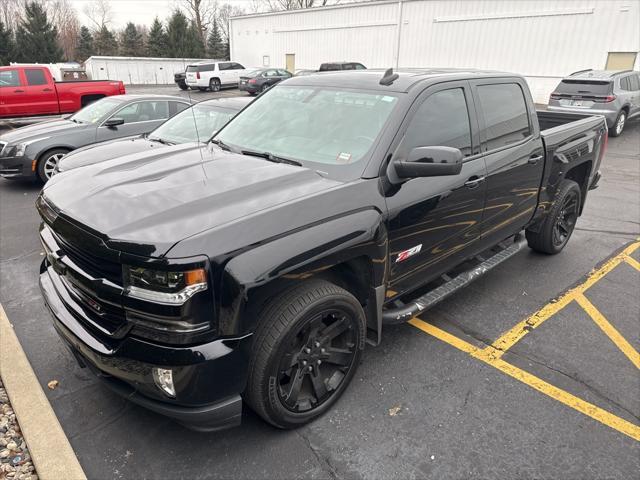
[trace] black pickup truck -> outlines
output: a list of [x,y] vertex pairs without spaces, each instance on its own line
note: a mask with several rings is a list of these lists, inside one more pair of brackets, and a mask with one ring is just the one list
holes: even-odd
[[126,157],[55,175],[36,202],[43,221],[39,232],[47,255],[41,266],[40,286],[58,332],[80,363],[95,372],[109,387],[137,403],[198,430],[212,430],[239,424],[243,400],[269,423],[290,429],[313,419],[333,406],[353,377],[366,344],[378,345],[385,324],[407,321],[514,254],[525,244],[537,251],[555,255],[566,245],[591,189],[596,188],[608,133],[603,117],[537,112],[523,77],[499,72],[447,70],[388,72],[368,70],[291,78],[267,91],[218,132],[205,149],[183,145],[150,155]]

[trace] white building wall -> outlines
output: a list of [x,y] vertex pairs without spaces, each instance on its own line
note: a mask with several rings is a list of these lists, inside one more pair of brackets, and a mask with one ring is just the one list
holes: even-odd
[[[493,0],[405,0],[355,4],[349,4],[292,12],[237,17],[231,20],[231,54],[234,61],[260,67],[266,55],[269,66],[285,67],[285,54],[294,52],[296,69],[305,68],[316,69],[323,61],[340,60],[360,61],[369,68],[406,67],[449,67],[493,69],[520,73],[526,76],[536,101],[544,104],[560,79],[574,71],[589,68],[599,69],[605,67],[608,52],[640,52],[640,2],[636,0],[523,0],[515,1]],[[398,22],[400,26],[400,41],[398,49]]]
[[185,70],[187,65],[204,60],[202,59],[158,58],[134,57],[120,57],[92,56],[83,63],[90,78],[97,80],[120,80],[129,85],[158,84],[174,84],[174,73]]

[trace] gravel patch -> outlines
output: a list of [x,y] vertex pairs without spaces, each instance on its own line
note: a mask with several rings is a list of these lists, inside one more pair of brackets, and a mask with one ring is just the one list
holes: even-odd
[[38,478],[33,465],[29,451],[19,426],[14,412],[9,402],[8,395],[0,379],[0,480],[37,480]]

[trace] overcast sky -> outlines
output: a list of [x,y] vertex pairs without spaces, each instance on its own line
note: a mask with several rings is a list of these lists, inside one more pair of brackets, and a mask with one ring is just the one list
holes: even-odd
[[[130,21],[137,25],[140,24],[150,25],[156,15],[163,21],[181,0],[109,0],[113,15],[111,28],[121,29]],[[90,22],[86,17],[83,12],[87,4],[91,3],[92,0],[70,0],[77,10],[79,17],[81,23],[90,26]],[[235,6],[242,7],[246,9],[250,6],[252,0],[219,0],[219,3],[230,3]]]

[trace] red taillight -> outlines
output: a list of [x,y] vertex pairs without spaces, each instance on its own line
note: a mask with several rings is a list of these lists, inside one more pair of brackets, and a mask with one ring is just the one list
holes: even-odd
[[613,101],[617,98],[616,95],[607,95],[609,96],[601,97],[597,97],[595,98],[595,102],[602,103],[609,103]]
[[200,72],[196,72],[196,78],[198,79],[202,78],[200,76]]
[[252,79],[248,80],[248,83],[251,84],[256,84],[257,82],[257,80],[255,79]]
[[554,92],[550,94],[550,100],[559,100],[561,98],[561,94],[559,94],[555,92]]
[[120,82],[119,85],[119,94],[125,94],[126,92],[125,88],[124,83]]

